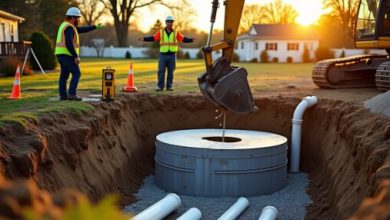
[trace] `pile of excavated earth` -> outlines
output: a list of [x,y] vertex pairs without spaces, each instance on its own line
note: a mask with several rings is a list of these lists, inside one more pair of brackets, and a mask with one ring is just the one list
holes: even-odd
[[[118,193],[121,207],[135,203],[137,199],[135,195],[140,188],[145,177],[153,174],[154,169],[155,137],[159,133],[172,130],[202,128],[218,128],[220,122],[214,119],[216,107],[199,94],[167,95],[140,94],[120,95],[114,103],[91,103],[95,107],[93,111],[81,114],[65,112],[41,116],[38,121],[31,121],[25,126],[18,124],[11,124],[0,129],[0,175],[0,218],[17,220],[23,207],[31,207],[54,217],[64,208],[76,203],[84,195],[95,203],[109,193]],[[309,182],[306,191],[312,200],[306,207],[306,219],[369,219],[390,219],[390,199],[390,118],[388,114],[389,93],[380,94],[373,89],[364,90],[346,90],[339,92],[318,90],[296,92],[294,96],[286,93],[268,93],[255,96],[256,105],[260,107],[259,111],[246,115],[227,114],[227,128],[266,131],[279,134],[291,139],[291,119],[295,108],[305,95],[317,95],[319,103],[306,111],[302,130],[301,169],[308,174]]]

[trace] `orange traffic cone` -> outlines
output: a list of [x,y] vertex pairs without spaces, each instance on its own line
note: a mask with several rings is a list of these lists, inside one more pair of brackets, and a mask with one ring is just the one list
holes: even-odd
[[12,90],[11,95],[7,98],[12,99],[18,99],[22,97],[21,95],[20,78],[20,65],[18,65],[17,68],[15,76],[15,80],[14,81]]
[[130,63],[130,68],[128,73],[128,77],[127,84],[123,89],[124,91],[129,92],[136,92],[137,90],[137,89],[134,85],[134,78],[133,65],[134,64]]

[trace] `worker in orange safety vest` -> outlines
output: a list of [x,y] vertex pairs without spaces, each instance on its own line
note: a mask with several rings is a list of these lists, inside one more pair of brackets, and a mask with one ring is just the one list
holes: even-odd
[[172,15],[166,18],[166,27],[157,32],[152,36],[140,37],[139,40],[149,42],[159,42],[160,47],[160,51],[158,69],[158,79],[156,91],[163,91],[165,84],[165,71],[167,68],[167,76],[166,91],[173,91],[173,73],[175,69],[176,65],[176,54],[179,48],[178,45],[179,42],[188,43],[194,42],[198,39],[183,36],[179,31],[173,29],[173,25],[175,20]]

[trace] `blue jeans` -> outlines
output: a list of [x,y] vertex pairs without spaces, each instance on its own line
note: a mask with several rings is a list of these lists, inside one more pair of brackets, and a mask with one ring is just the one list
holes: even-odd
[[67,85],[67,81],[69,77],[70,73],[72,73],[72,78],[70,82],[69,91],[69,95],[74,97],[77,93],[77,89],[79,81],[81,74],[79,66],[76,64],[73,57],[64,55],[58,55],[57,58],[60,64],[61,69],[59,81],[59,91],[60,97],[67,97],[67,91],[66,89]]
[[176,65],[176,54],[168,54],[160,53],[159,59],[158,72],[158,82],[157,84],[158,88],[162,89],[164,88],[165,74],[165,69],[167,69],[167,81],[166,88],[172,88],[173,84],[173,73],[175,69]]

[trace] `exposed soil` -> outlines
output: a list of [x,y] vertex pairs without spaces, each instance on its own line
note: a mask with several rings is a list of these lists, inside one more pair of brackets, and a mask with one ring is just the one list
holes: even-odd
[[[96,201],[108,193],[120,193],[122,205],[134,201],[133,195],[141,184],[144,176],[153,173],[154,139],[157,134],[165,131],[192,128],[208,128],[219,127],[219,121],[214,120],[216,108],[199,95],[151,95],[138,93],[120,96],[116,102],[95,104],[96,109],[88,114],[80,115],[65,113],[45,116],[37,122],[31,122],[26,129],[18,125],[13,125],[0,131],[0,172],[8,179],[27,178],[37,183],[39,187],[50,192],[56,192],[65,187],[75,188],[86,194],[91,200]],[[302,169],[308,172],[311,181],[309,191],[313,201],[308,207],[307,219],[344,219],[353,215],[355,219],[364,219],[368,216],[384,219],[390,218],[390,135],[390,119],[382,115],[371,113],[360,103],[377,92],[367,89],[366,93],[362,90],[344,90],[338,93],[319,90],[309,91],[318,96],[320,101],[315,107],[307,110],[304,117],[302,147]],[[297,92],[295,96],[288,95],[289,91],[275,93],[270,92],[265,96],[256,96],[256,103],[261,109],[256,113],[240,116],[229,114],[227,118],[227,128],[250,129],[273,132],[290,138],[292,114],[296,106],[308,91]],[[6,215],[4,209],[0,206],[0,215]]]

